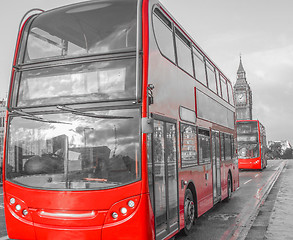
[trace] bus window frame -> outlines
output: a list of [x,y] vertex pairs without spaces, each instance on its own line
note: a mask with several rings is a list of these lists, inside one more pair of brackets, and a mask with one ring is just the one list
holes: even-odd
[[[189,40],[188,38],[180,28],[180,27],[174,24],[174,42],[176,59],[176,63],[178,67],[179,68],[185,72],[193,78],[194,78],[194,67],[193,63],[192,50],[191,48],[192,44]],[[177,38],[179,42],[180,40],[184,45],[184,46],[188,48],[190,53],[190,62],[191,72],[190,72],[181,65],[180,64],[178,61],[178,52],[180,52],[180,50],[177,45],[177,40],[176,40]]]
[[[212,161],[211,156],[211,129],[206,128],[202,127],[197,127],[197,132],[198,144],[197,142],[198,146],[198,165],[204,165],[211,164]],[[200,147],[199,135],[205,136],[209,138],[207,142],[208,142],[209,146],[208,145],[209,156],[208,161],[202,161],[201,163],[199,155]],[[207,133],[209,134],[203,134],[199,133],[202,131]]]
[[[159,6],[155,5],[154,5],[151,16],[152,16],[151,22],[153,31],[154,39],[156,43],[156,45],[161,55],[166,59],[172,63],[172,64],[177,65],[176,47],[174,39],[174,23],[170,17],[163,11],[162,10]],[[158,43],[158,39],[156,35],[154,19],[154,17],[158,18],[158,20],[162,22],[167,29],[171,31],[172,35],[173,50],[174,56],[174,61],[165,55],[161,49],[159,44]],[[164,18],[164,19],[161,19],[154,10],[158,10],[161,13]],[[168,26],[164,20],[165,19],[169,21],[171,26],[172,27]]]
[[209,83],[213,81],[210,81],[209,75],[208,72],[209,70],[214,76],[214,80],[216,91],[210,87],[211,84],[207,84],[210,85],[208,86],[210,90],[214,93],[218,95],[218,89],[217,84],[216,71],[215,71],[216,69],[212,63],[208,60],[206,58],[206,72],[207,82]]
[[[205,64],[205,57],[200,51],[193,43],[192,45],[192,55],[194,71],[194,76],[195,80],[207,88],[208,88],[206,73]],[[203,70],[204,75],[202,81],[197,78],[197,73],[194,57],[197,57],[199,61],[201,61],[202,65],[204,72]],[[195,55],[197,56],[194,56]]]

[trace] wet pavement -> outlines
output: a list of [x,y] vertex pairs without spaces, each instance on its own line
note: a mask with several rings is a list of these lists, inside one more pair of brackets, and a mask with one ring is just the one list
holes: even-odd
[[293,239],[293,210],[292,206],[293,198],[293,160],[287,162],[288,163],[284,169],[282,175],[281,184],[274,206],[265,238],[271,240],[278,239],[282,239],[289,240]]
[[245,239],[246,240],[258,240],[262,239],[269,240],[289,240],[293,239],[293,210],[292,206],[293,198],[293,159],[287,160],[282,172],[280,176],[272,188],[266,199],[262,204],[259,209],[258,214],[255,219]]
[[[239,223],[246,231],[242,231],[238,234],[229,235],[224,239],[251,240],[286,240],[293,239],[293,210],[292,206],[293,198],[293,159],[286,161],[279,176],[269,190],[267,195],[262,201],[257,211],[253,217],[250,213],[250,218],[245,222]],[[234,203],[240,202],[245,209],[245,204],[241,203],[240,193],[243,191],[245,195],[249,194],[247,186],[253,182],[256,184],[260,184],[258,182],[262,173],[268,173],[268,171],[277,171],[277,165],[272,165],[276,162],[271,162],[271,168],[266,169],[259,173],[255,172],[245,172],[241,173],[242,177],[242,185],[238,191],[234,195],[228,204],[219,204],[199,219],[199,223],[206,218],[207,222],[226,222],[232,226],[231,221],[236,218],[236,216],[231,209]],[[8,239],[6,235],[6,229],[4,220],[3,201],[3,195],[2,188],[0,185],[0,240]],[[206,239],[214,240],[221,239],[221,235],[213,235],[213,237],[209,237],[206,231],[202,235],[197,237],[196,239]],[[183,240],[194,239],[192,235],[187,237],[177,237]],[[228,209],[226,214],[220,214],[221,209],[223,210]],[[256,195],[250,195],[250,198],[255,198],[260,196]],[[254,180],[248,180],[253,175],[255,175]],[[245,234],[241,234],[241,232],[246,232]],[[267,181],[271,181],[269,178]]]

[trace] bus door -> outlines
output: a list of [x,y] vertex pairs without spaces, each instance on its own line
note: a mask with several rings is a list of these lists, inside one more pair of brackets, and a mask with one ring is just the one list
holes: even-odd
[[220,201],[221,199],[221,170],[220,151],[220,144],[219,133],[214,131],[212,131],[212,154],[213,174],[213,194],[214,204]]
[[156,116],[154,119],[153,133],[148,147],[151,148],[151,153],[149,153],[151,159],[149,163],[149,171],[153,171],[152,179],[149,179],[150,183],[150,193],[155,216],[156,239],[162,239],[175,231],[179,228],[178,183],[177,151],[177,136],[176,121],[161,117]]

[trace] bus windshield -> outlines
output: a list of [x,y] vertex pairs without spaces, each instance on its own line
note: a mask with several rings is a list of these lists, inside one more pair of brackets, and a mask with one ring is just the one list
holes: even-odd
[[254,158],[259,157],[259,153],[258,132],[258,127],[257,122],[251,121],[247,121],[249,122],[237,122],[237,133],[238,151],[239,157],[243,159],[248,158]]
[[20,62],[25,63],[48,60],[81,55],[100,54],[116,51],[135,50],[136,44],[137,22],[137,0],[105,0],[103,1],[96,1],[67,6],[53,11],[49,11],[41,14],[33,20],[29,29],[28,38],[24,38],[22,43],[24,55]]
[[92,189],[105,189],[127,184],[136,181],[140,179],[139,128],[139,109],[122,109],[124,110],[91,111],[81,112],[73,110],[66,112],[42,115],[33,115],[19,111],[13,112],[19,114],[10,121],[9,143],[8,156],[6,159],[6,179],[18,184],[34,188],[38,188],[64,190],[69,189],[73,190]]

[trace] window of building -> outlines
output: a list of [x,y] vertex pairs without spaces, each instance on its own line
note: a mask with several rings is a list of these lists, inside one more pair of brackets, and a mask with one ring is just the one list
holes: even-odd
[[153,21],[154,31],[157,43],[160,50],[163,55],[167,58],[173,62],[175,62],[174,42],[173,39],[172,23],[171,22],[160,10],[156,8],[154,12],[156,13],[153,16]]
[[199,129],[198,132],[198,146],[199,160],[199,164],[206,164],[211,162],[210,144],[210,135],[209,130],[201,129]]
[[175,36],[176,41],[177,57],[177,62],[179,67],[180,67],[191,75],[193,75],[193,68],[192,63],[190,43],[188,39],[176,28],[175,31],[176,35]]
[[195,72],[195,77],[198,81],[202,83],[206,86],[207,85],[206,78],[205,66],[204,62],[204,58],[198,50],[194,47],[193,48],[193,56]]
[[197,127],[185,124],[181,124],[180,126],[181,132],[181,168],[193,166],[198,164],[197,159],[197,145],[196,128]]

